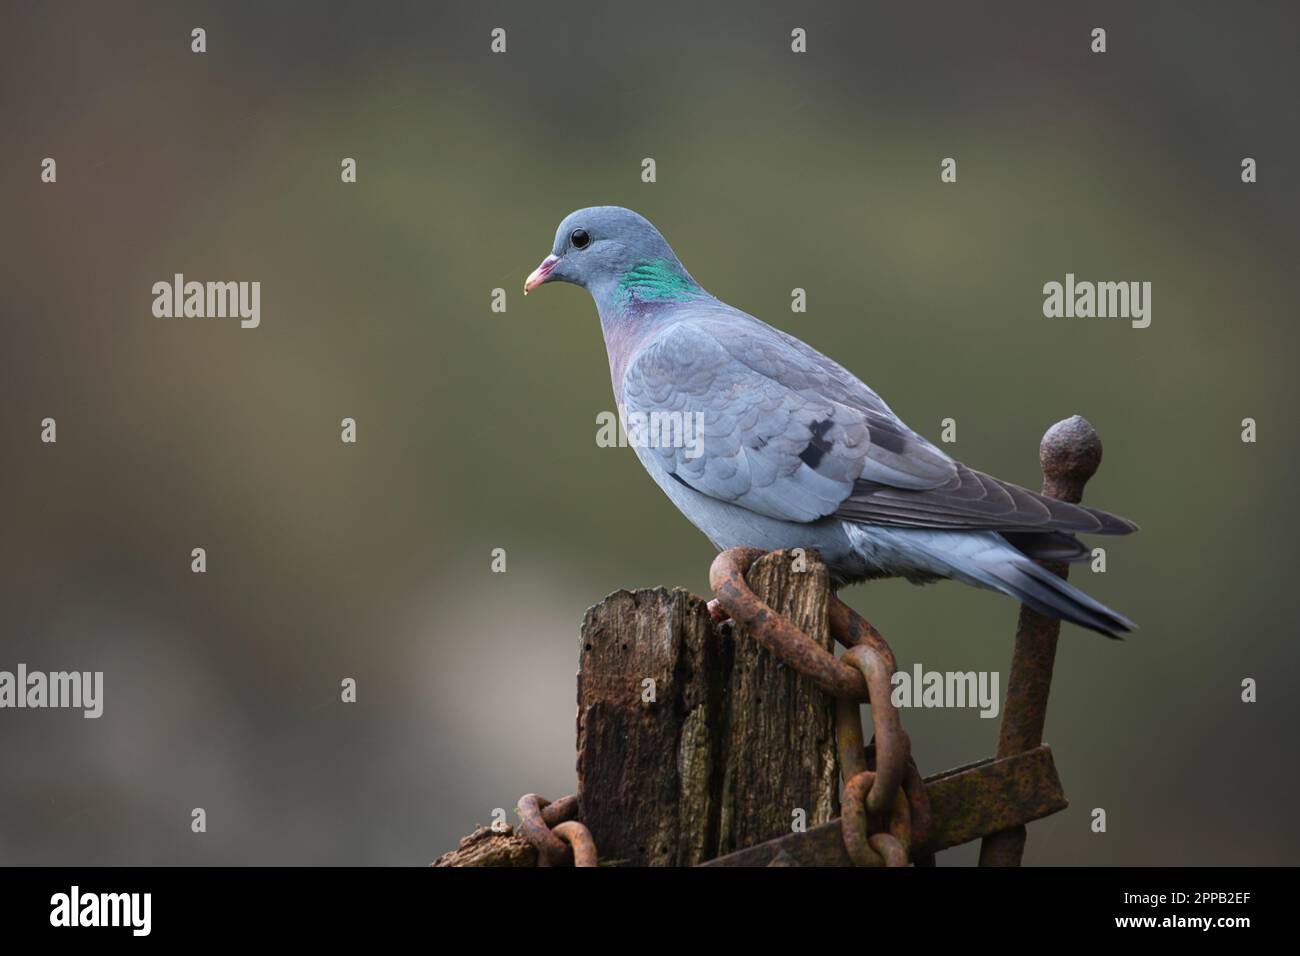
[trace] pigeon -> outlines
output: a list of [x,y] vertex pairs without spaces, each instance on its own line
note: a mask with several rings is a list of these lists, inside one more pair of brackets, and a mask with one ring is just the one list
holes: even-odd
[[568,282],[586,289],[595,301],[607,349],[614,394],[623,421],[673,423],[674,429],[642,429],[642,440],[629,441],[644,467],[670,500],[720,551],[740,546],[772,551],[799,547],[818,551],[836,588],[871,579],[899,576],[916,584],[948,579],[1003,593],[1041,613],[1117,638],[1135,628],[1133,622],[1073,586],[1037,562],[1083,560],[1091,553],[1075,534],[1126,534],[1137,529],[1131,521],[1096,509],[1056,500],[985,474],[958,462],[907,426],[874,391],[840,364],[810,346],[711,295],[691,276],[656,227],[635,211],[612,205],[577,209],[560,222],[551,251],[523,284],[525,294],[548,282]]

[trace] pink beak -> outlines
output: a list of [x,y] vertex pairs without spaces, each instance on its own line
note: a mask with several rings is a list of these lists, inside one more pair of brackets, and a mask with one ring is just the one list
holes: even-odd
[[527,278],[524,284],[524,291],[525,295],[547,281],[551,273],[559,261],[559,257],[549,254]]

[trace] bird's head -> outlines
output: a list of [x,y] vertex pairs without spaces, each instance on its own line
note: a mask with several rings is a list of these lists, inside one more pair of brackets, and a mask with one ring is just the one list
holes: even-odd
[[599,298],[604,294],[618,292],[644,299],[651,294],[650,279],[662,295],[698,288],[657,229],[645,218],[632,210],[615,206],[597,206],[576,210],[559,224],[551,252],[525,280],[524,294],[550,281],[564,281],[583,287]]

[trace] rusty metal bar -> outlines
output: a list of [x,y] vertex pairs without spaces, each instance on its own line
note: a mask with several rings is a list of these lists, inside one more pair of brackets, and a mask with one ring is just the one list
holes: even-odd
[[[1022,605],[1019,618],[997,751],[1000,759],[1037,748],[1042,742],[1048,700],[1061,622]],[[1097,432],[1083,417],[1077,415],[1052,425],[1040,443],[1040,463],[1044,477],[1042,492],[1048,496],[1073,503],[1081,502],[1084,486],[1100,465],[1103,449]],[[979,866],[1020,866],[1027,835],[1023,823],[986,838],[981,847]],[[1068,577],[1068,564],[1061,562],[1040,562],[1062,578]]]
[[[919,840],[910,853],[914,859],[1040,819],[1068,807],[1049,747],[1043,746],[1007,758],[986,760],[929,777],[923,782],[933,815],[923,840],[915,828],[913,832]],[[843,835],[840,818],[801,833],[793,833],[705,862],[701,866],[852,866]]]

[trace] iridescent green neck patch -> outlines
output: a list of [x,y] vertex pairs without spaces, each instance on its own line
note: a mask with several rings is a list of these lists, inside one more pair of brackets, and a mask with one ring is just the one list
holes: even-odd
[[620,296],[625,302],[634,298],[645,302],[666,301],[688,301],[704,294],[700,287],[684,274],[668,259],[661,258],[636,265],[622,276],[618,285]]

